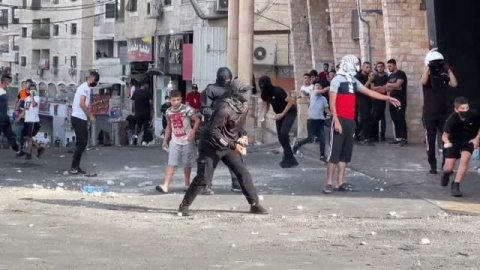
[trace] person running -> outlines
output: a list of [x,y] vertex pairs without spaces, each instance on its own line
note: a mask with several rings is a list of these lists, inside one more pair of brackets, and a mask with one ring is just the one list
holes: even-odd
[[450,115],[446,121],[442,138],[444,145],[445,158],[444,173],[441,179],[441,186],[448,186],[452,174],[455,166],[456,160],[460,158],[460,164],[454,181],[451,185],[451,195],[455,197],[462,197],[463,195],[460,189],[460,185],[468,169],[468,165],[474,149],[479,147],[480,139],[480,118],[470,112],[468,101],[465,97],[457,97],[454,102],[455,112]]
[[10,146],[12,150],[16,152],[16,156],[19,157],[25,155],[25,154],[19,147],[16,141],[15,135],[12,130],[11,125],[10,118],[8,114],[8,97],[7,90],[12,79],[9,75],[2,75],[0,81],[0,134],[3,134],[6,139],[7,139]]
[[32,155],[33,149],[37,149],[37,158],[41,157],[45,150],[45,148],[38,145],[34,138],[38,132],[40,128],[39,109],[39,105],[40,99],[37,94],[36,88],[34,84],[30,84],[29,95],[25,100],[25,108],[24,112],[25,116],[24,130],[25,136],[27,143],[27,149],[26,160],[32,160]]
[[95,122],[95,116],[91,114],[89,109],[91,96],[91,87],[95,87],[98,83],[100,76],[96,71],[92,71],[87,78],[87,81],[79,86],[76,91],[72,107],[71,123],[75,133],[76,141],[76,145],[71,165],[70,174],[74,175],[83,174],[87,174],[84,170],[80,168],[80,164],[82,156],[88,144],[88,120]]
[[[195,155],[195,143],[196,133],[200,124],[200,119],[195,112],[195,110],[188,105],[182,104],[182,97],[181,92],[177,90],[173,90],[170,94],[171,102],[171,107],[166,111],[167,123],[167,128],[163,142],[162,148],[168,152],[168,165],[165,171],[165,175],[164,184],[156,187],[157,191],[164,193],[168,193],[169,185],[176,168],[180,166],[184,168],[185,185],[185,189],[188,189],[190,182],[191,170]],[[192,121],[195,123],[192,129]]]
[[339,191],[350,191],[354,186],[344,181],[344,175],[346,166],[351,160],[353,152],[355,127],[355,113],[356,93],[359,92],[370,97],[375,99],[388,101],[394,106],[400,106],[400,102],[394,98],[380,94],[365,87],[354,77],[360,69],[360,63],[358,58],[353,55],[346,55],[341,59],[340,68],[335,78],[331,81],[330,90],[330,108],[332,115],[332,125],[330,139],[330,151],[327,160],[328,160],[326,184],[324,188],[324,193],[328,194],[333,192],[333,176],[335,168],[338,167],[337,185],[335,189]]
[[[233,75],[229,68],[222,67],[217,70],[217,74],[216,83],[208,85],[206,89],[201,93],[201,102],[202,100],[201,112],[204,118],[204,125],[208,125],[210,119],[214,112],[215,102],[231,95],[232,90],[230,86],[233,78]],[[241,187],[237,178],[233,171],[230,170],[231,179],[232,183],[231,187],[231,191],[236,192],[241,192]],[[215,193],[212,189],[212,184],[210,181],[206,186],[202,192],[203,195],[212,195]]]
[[259,121],[263,122],[269,110],[271,105],[275,114],[276,126],[278,139],[283,149],[283,158],[279,165],[283,168],[291,168],[299,165],[298,161],[295,158],[290,143],[290,138],[289,133],[294,123],[297,116],[297,111],[295,102],[295,98],[290,97],[289,93],[285,90],[272,84],[270,77],[264,76],[259,79],[259,84],[261,91],[261,97],[263,101],[264,112]]
[[323,95],[325,91],[320,83],[315,83],[315,89],[307,93],[310,97],[309,116],[307,122],[308,138],[296,142],[293,148],[293,153],[296,154],[299,149],[305,144],[312,143],[317,139],[320,146],[320,160],[326,162],[325,153],[325,133],[324,129],[325,125],[325,111],[329,114],[328,104],[327,100]]
[[142,145],[146,145],[147,143],[146,139],[148,131],[149,126],[151,121],[152,105],[152,96],[148,81],[144,80],[139,90],[134,92],[131,99],[134,101],[134,112],[136,120],[136,130],[135,139],[138,141],[139,136],[142,132]]
[[[384,142],[386,141],[385,135],[386,131],[386,117],[385,119],[386,102],[381,100],[372,100],[372,114],[373,118],[372,129],[372,141],[377,142],[381,141]],[[388,76],[385,72],[385,64],[382,62],[378,62],[376,65],[376,73],[372,85],[372,90],[373,90],[381,94],[386,95],[386,85],[388,82]],[[379,133],[379,121],[381,129]],[[380,138],[378,137],[380,133]]]
[[190,215],[189,208],[194,201],[199,192],[212,180],[214,172],[220,160],[236,175],[242,190],[250,206],[250,212],[254,214],[268,214],[267,210],[260,205],[258,196],[250,174],[241,156],[246,154],[246,146],[248,142],[244,128],[248,110],[248,102],[250,98],[252,87],[244,80],[238,79],[233,81],[231,96],[218,101],[213,108],[213,114],[209,123],[205,126],[200,143],[197,173],[185,195],[179,207],[178,214],[185,216]]
[[[422,75],[421,80],[423,88],[423,113],[422,117],[426,133],[428,162],[430,166],[430,174],[437,174],[436,143],[438,133],[442,134],[444,124],[449,112],[448,108],[454,107],[448,104],[448,93],[449,89],[453,89],[458,85],[457,80],[449,65],[445,61],[443,55],[436,50],[432,50],[427,55],[425,61],[426,68]],[[442,158],[442,163],[443,165],[444,158]]]

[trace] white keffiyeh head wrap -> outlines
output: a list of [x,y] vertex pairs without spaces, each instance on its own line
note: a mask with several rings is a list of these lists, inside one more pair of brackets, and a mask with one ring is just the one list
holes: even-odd
[[353,93],[353,87],[354,77],[360,70],[360,62],[358,58],[354,55],[346,55],[341,59],[340,68],[337,73],[338,74],[343,76],[346,77],[347,81],[349,85],[349,91]]

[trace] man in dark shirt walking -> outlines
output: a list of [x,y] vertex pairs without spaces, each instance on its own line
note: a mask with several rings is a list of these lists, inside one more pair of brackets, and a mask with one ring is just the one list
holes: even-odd
[[426,61],[426,68],[421,78],[421,82],[423,87],[424,104],[423,107],[423,120],[426,133],[428,161],[430,165],[430,174],[436,174],[437,172],[436,145],[437,133],[443,133],[443,128],[447,115],[449,106],[450,108],[452,106],[448,104],[448,87],[456,87],[458,83],[455,76],[450,68],[445,62],[443,56],[435,50],[433,50],[427,54]]
[[405,116],[406,118],[407,96],[407,87],[408,83],[406,74],[401,70],[397,69],[397,64],[395,59],[390,59],[387,63],[390,74],[387,82],[386,89],[390,94],[390,96],[395,98],[399,100],[402,106],[396,107],[390,104],[390,114],[395,127],[395,140],[390,144],[398,144],[401,146],[406,146],[408,142],[407,126]]
[[[385,141],[386,124],[385,113],[386,106],[386,102],[381,100],[372,100],[372,141],[379,142],[379,122],[381,122],[380,135],[381,141]],[[388,76],[385,72],[385,64],[382,62],[378,62],[376,65],[377,74],[375,74],[371,89],[381,94],[386,95],[386,85],[388,82]]]
[[264,111],[261,120],[263,122],[269,110],[271,105],[275,113],[276,126],[278,139],[283,149],[284,156],[279,165],[283,168],[291,168],[299,165],[294,156],[290,143],[289,133],[297,116],[297,111],[294,98],[290,97],[288,93],[283,89],[272,84],[270,77],[264,76],[259,79],[259,86],[262,91],[261,95],[264,105]]
[[143,137],[148,131],[148,127],[151,120],[152,96],[150,90],[148,81],[144,81],[140,89],[135,91],[132,96],[132,100],[134,100],[134,111],[137,125],[135,138],[138,139],[139,134],[143,131]]

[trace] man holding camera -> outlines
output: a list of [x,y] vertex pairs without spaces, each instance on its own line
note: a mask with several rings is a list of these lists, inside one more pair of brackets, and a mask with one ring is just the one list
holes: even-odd
[[[421,78],[421,82],[423,87],[424,102],[423,111],[423,116],[424,126],[426,130],[427,144],[427,149],[428,161],[430,165],[430,174],[437,174],[436,143],[437,133],[442,134],[443,132],[445,121],[448,115],[449,110],[448,108],[453,106],[448,103],[448,88],[457,86],[457,79],[449,66],[445,61],[443,55],[433,48],[427,55],[425,61],[426,68]],[[444,161],[443,157],[442,164]]]

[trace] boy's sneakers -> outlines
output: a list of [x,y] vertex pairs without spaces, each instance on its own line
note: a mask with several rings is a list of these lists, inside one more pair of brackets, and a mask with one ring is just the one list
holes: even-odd
[[25,155],[26,155],[26,153],[22,151],[20,151],[16,153],[16,157],[19,158],[17,157],[21,157]]
[[168,188],[163,185],[160,185],[155,187],[158,192],[163,193],[168,193]]
[[80,168],[71,168],[69,173],[72,175],[85,175],[88,173]]
[[268,211],[263,207],[259,204],[257,203],[255,203],[251,205],[250,209],[250,213],[255,214],[263,215],[267,215],[268,213]]
[[460,183],[456,182],[452,182],[451,187],[451,195],[454,197],[463,197],[463,193],[460,190]]
[[445,187],[448,186],[450,179],[450,175],[452,174],[444,173],[441,179],[441,186]]
[[215,194],[213,190],[212,191],[211,187],[206,186],[202,191],[201,194],[204,195],[213,195]]
[[437,171],[437,167],[435,165],[431,165],[431,168],[429,172],[431,174],[437,174],[438,172]]
[[234,192],[242,192],[242,190],[240,184],[237,182],[232,182],[231,191]]
[[298,141],[296,141],[293,146],[292,149],[293,154],[296,155],[298,151],[299,147],[298,146]]
[[401,146],[399,147],[403,147],[407,145],[408,145],[408,141],[404,139],[402,139],[399,145]]
[[45,148],[44,147],[40,147],[39,149],[38,147],[37,154],[37,159],[38,159],[42,156],[45,151]]

